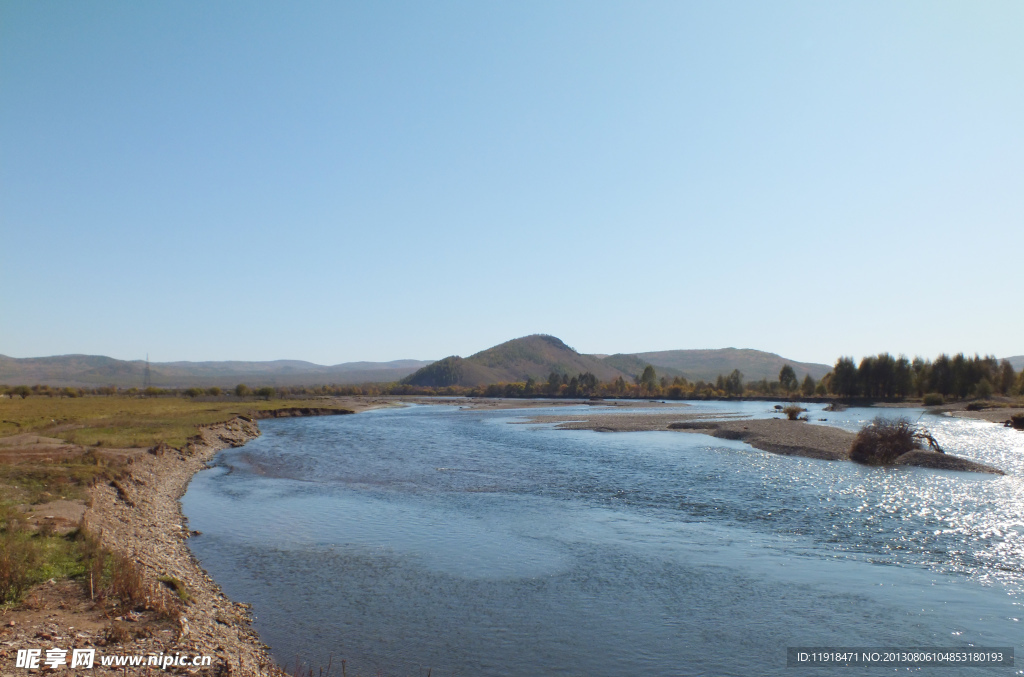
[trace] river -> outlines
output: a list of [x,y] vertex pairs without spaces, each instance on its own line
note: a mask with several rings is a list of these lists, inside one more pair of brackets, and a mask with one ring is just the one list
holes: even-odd
[[[910,468],[882,468],[774,455],[739,442],[680,432],[603,433],[518,424],[528,415],[577,411],[569,408],[475,412],[448,406],[413,406],[338,417],[261,421],[263,436],[241,448],[226,450],[194,479],[181,503],[192,527],[203,533],[189,541],[194,553],[232,599],[252,603],[257,629],[281,664],[346,667],[347,674],[503,676],[568,675],[833,675],[836,669],[786,668],[788,646],[1019,646],[1024,629],[1024,434],[989,423],[925,415],[919,409],[824,412],[810,404],[813,423],[855,430],[879,413],[920,418],[948,451],[1002,468],[1006,477]],[[774,416],[771,402],[709,402],[681,408],[680,412],[737,412],[757,417]],[[915,668],[922,674],[978,674],[977,668]],[[1019,668],[987,668],[990,674],[1024,674]],[[843,674],[879,674],[874,668],[845,668]]]

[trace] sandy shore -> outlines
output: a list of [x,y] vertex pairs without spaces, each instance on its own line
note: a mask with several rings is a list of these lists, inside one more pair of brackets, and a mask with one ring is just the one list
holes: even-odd
[[[849,453],[855,434],[838,428],[782,419],[750,419],[737,414],[689,414],[682,412],[647,414],[633,414],[603,413],[596,411],[582,415],[567,416],[555,415],[535,416],[521,423],[537,423],[556,424],[557,429],[588,430],[603,432],[667,431],[701,433],[724,439],[741,440],[756,448],[774,453],[836,461],[850,461]],[[899,457],[895,464],[939,469],[1004,474],[999,469],[955,456],[924,450],[916,450]]]

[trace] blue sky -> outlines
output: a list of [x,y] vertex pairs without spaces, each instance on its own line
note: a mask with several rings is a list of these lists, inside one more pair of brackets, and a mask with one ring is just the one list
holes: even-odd
[[752,347],[814,362],[887,351],[932,356],[941,351],[1024,355],[1024,271],[1024,2],[259,2],[0,2],[0,353],[18,357],[79,353],[170,360],[295,358],[324,363],[465,355],[519,335],[550,332],[583,352],[626,352],[681,348]]

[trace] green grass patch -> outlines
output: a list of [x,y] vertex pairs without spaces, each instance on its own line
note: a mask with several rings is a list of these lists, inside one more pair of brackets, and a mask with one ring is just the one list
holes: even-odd
[[58,580],[81,577],[88,571],[88,556],[76,531],[64,535],[31,532],[18,526],[17,522],[7,521],[0,529],[0,605],[19,601],[23,594],[32,586],[50,579]]
[[158,580],[177,594],[180,600],[185,603],[190,603],[192,598],[187,589],[186,585],[180,580],[172,576],[159,576]]

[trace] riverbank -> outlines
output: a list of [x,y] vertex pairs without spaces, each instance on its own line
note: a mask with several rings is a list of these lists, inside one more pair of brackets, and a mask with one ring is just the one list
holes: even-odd
[[[19,605],[0,612],[0,675],[13,674],[16,650],[62,648],[94,648],[98,655],[165,655],[210,656],[211,666],[187,669],[190,674],[217,675],[283,675],[253,629],[247,605],[229,600],[194,558],[186,542],[192,535],[179,502],[193,476],[222,449],[240,446],[261,435],[255,419],[300,416],[345,415],[395,404],[382,398],[337,398],[310,407],[280,406],[204,426],[179,449],[162,444],[151,448],[118,450],[125,465],[114,481],[95,483],[85,500],[61,500],[24,507],[30,529],[86,532],[119,559],[120,577],[134,578],[139,600],[129,609],[107,606],[79,580],[49,580],[28,591]],[[75,453],[68,445],[60,446],[56,438],[43,438],[56,453]],[[102,668],[98,661],[90,674],[124,674],[124,668]],[[9,444],[14,455],[19,447]]]
[[[232,415],[229,420],[206,425],[179,447],[162,444],[149,448],[114,448],[98,445],[88,449],[91,458],[117,460],[121,470],[114,480],[101,475],[84,500],[58,498],[25,502],[25,517],[32,530],[72,531],[79,523],[111,551],[128,559],[139,573],[147,600],[141,609],[114,612],[96,601],[81,580],[55,579],[32,588],[17,607],[0,611],[0,674],[26,674],[13,671],[15,653],[22,648],[97,648],[97,655],[201,655],[213,658],[211,667],[190,671],[194,674],[283,675],[252,627],[248,607],[228,599],[193,557],[186,540],[193,534],[181,512],[180,500],[190,481],[222,449],[242,445],[260,435],[257,419],[353,413],[406,403],[443,404],[486,409],[523,409],[521,400],[485,399],[438,401],[432,398],[379,397],[375,398],[321,398],[304,402],[256,403],[248,414]],[[686,413],[679,403],[537,400],[535,406],[586,404],[594,406],[583,414],[535,416],[528,423],[556,423],[558,427],[613,432],[656,430],[703,433],[726,439],[742,439],[754,447],[775,453],[845,461],[854,435],[843,430],[801,422]],[[58,462],[84,454],[84,448],[52,435],[80,434],[89,427],[65,431],[61,422],[39,433],[25,433],[0,440],[0,456],[14,463],[29,457],[36,462]],[[921,451],[906,456],[903,464],[946,469],[1001,472],[964,459]],[[96,667],[90,674],[123,674],[123,668]],[[628,411],[637,407],[666,409],[649,415]],[[116,432],[99,434],[116,438]]]
[[[595,412],[575,415],[548,415],[532,417],[521,423],[554,424],[557,429],[588,430],[603,432],[672,431],[705,434],[724,439],[741,440],[758,449],[772,453],[834,461],[850,461],[850,449],[856,434],[839,428],[783,419],[750,419],[737,414],[689,414],[681,412],[646,414],[615,414]],[[1003,474],[998,468],[955,456],[922,449],[909,452],[898,458],[895,464],[938,469]]]

